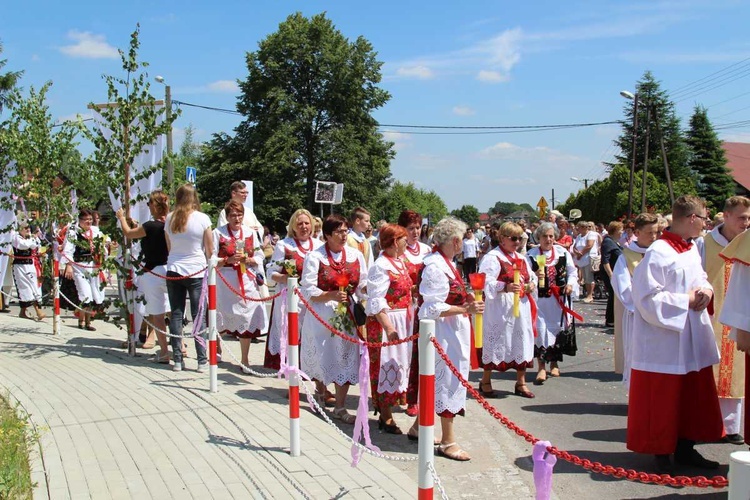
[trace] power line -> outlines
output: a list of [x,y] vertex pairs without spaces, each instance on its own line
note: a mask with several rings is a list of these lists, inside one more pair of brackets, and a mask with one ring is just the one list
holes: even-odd
[[721,75],[726,72],[732,73],[740,70],[746,69],[741,67],[731,71],[730,70],[736,66],[741,65],[750,66],[750,57],[741,60],[713,73],[675,89],[671,92],[672,98],[680,94],[691,93],[694,89],[692,87],[704,85],[710,81],[729,76],[727,75]]
[[737,80],[747,77],[750,73],[750,68],[747,68],[744,72],[739,74],[728,80],[723,81],[707,88],[702,88],[704,87],[694,89],[696,92],[682,97],[674,102],[677,103],[690,99],[707,92],[724,86]]

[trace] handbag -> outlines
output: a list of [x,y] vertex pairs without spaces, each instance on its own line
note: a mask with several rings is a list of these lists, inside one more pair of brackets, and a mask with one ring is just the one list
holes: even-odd
[[367,315],[364,307],[362,303],[354,300],[352,294],[349,294],[349,302],[352,304],[351,309],[354,320],[356,326],[365,326],[367,319]]
[[[563,328],[556,336],[555,346],[562,354],[570,356],[575,356],[577,352],[577,342],[575,328],[575,318],[572,319],[572,323],[567,321],[567,315],[563,309],[560,323]],[[570,298],[569,296],[565,299],[570,305]]]

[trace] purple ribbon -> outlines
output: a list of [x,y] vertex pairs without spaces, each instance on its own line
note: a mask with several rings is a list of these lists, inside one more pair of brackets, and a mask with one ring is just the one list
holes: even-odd
[[547,441],[538,441],[534,446],[532,454],[533,462],[533,475],[536,491],[536,500],[549,500],[551,495],[552,481],[552,475],[554,466],[557,460],[557,457],[548,452],[547,448],[551,446],[551,443]]
[[373,451],[378,452],[382,451],[377,446],[373,445],[370,438],[368,418],[368,409],[369,369],[370,364],[368,347],[364,344],[360,344],[360,356],[359,377],[360,395],[352,439],[354,442],[351,449],[352,459],[352,467],[357,467],[363,452],[356,444],[364,436],[365,447]]
[[197,314],[193,318],[193,324],[192,335],[194,339],[201,347],[206,348],[206,340],[199,334],[204,324],[204,317],[206,313],[207,296],[208,288],[208,277],[210,266],[208,266],[203,278],[198,310]]
[[[286,292],[287,294],[287,287],[283,286],[280,291],[281,295],[277,299],[283,299],[280,306],[279,330],[280,332],[280,346],[279,350],[280,362],[280,370],[284,370],[286,366],[287,357],[288,333],[287,302]],[[281,371],[279,373],[279,377],[281,377]]]

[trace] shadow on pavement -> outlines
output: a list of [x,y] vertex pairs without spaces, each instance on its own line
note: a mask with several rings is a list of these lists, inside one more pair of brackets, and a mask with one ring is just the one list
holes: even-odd
[[620,428],[618,429],[607,429],[583,431],[578,431],[573,433],[573,437],[574,437],[590,441],[615,442],[625,444],[626,440],[626,428]]
[[584,379],[589,380],[594,379],[603,382],[618,382],[622,380],[622,375],[613,372],[597,371],[564,371],[564,377]]
[[627,404],[620,404],[616,403],[610,404],[606,404],[590,402],[574,402],[576,403],[553,404],[528,405],[523,407],[522,410],[543,413],[579,415],[598,415],[621,416],[627,416]]

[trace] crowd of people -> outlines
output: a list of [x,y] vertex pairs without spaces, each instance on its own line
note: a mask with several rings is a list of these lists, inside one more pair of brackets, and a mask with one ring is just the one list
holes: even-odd
[[[153,326],[159,349],[153,359],[178,371],[185,369],[184,319],[188,302],[194,321],[199,316],[203,271],[211,258],[218,260],[217,326],[220,333],[240,339],[242,372],[249,373],[251,344],[267,331],[263,366],[277,370],[285,364],[287,320],[284,293],[272,302],[269,315],[261,298],[269,296],[268,283],[283,292],[290,278],[298,278],[303,304],[300,315],[301,369],[315,381],[315,400],[343,424],[353,424],[357,418],[347,408],[348,387],[361,382],[359,340],[390,345],[368,348],[372,405],[383,433],[404,434],[393,416],[394,407],[407,405],[407,414],[416,418],[405,434],[411,441],[418,438],[417,394],[419,390],[417,342],[402,341],[418,332],[419,319],[435,320],[435,337],[451,364],[467,380],[470,373],[474,336],[472,317],[483,315],[482,345],[475,350],[483,374],[477,390],[485,397],[494,397],[492,371],[516,370],[513,395],[534,399],[525,374],[537,364],[533,385],[561,375],[562,356],[575,354],[575,301],[591,302],[598,279],[608,292],[604,326],[615,328],[615,372],[620,373],[629,392],[627,447],[636,452],[654,454],[658,471],[674,473],[674,463],[713,468],[719,465],[702,457],[693,447],[696,441],[745,442],[740,433],[745,386],[745,356],[737,349],[748,350],[748,316],[742,309],[741,293],[750,286],[745,273],[750,262],[747,244],[740,246],[750,221],[750,199],[730,197],[717,224],[706,233],[706,203],[692,195],[678,198],[668,218],[644,212],[630,221],[596,225],[582,220],[573,225],[556,212],[527,227],[527,220],[499,220],[471,227],[451,216],[427,227],[419,213],[405,209],[394,223],[379,221],[374,232],[368,210],[358,206],[347,218],[336,214],[321,220],[302,208],[293,212],[283,238],[273,238],[244,203],[249,193],[244,183],[236,181],[213,229],[210,216],[201,212],[196,189],[187,183],[176,191],[173,205],[163,191],[151,192],[148,203],[152,220],[136,225],[120,210],[115,214],[126,237],[139,243],[143,270],[137,281],[149,326]],[[110,246],[95,224],[91,210],[81,210],[77,223],[58,229],[56,243],[64,289],[75,299],[80,328],[94,330],[91,322],[104,298],[100,266]],[[453,424],[455,417],[465,414],[466,390],[442,356],[436,356],[435,408],[442,424],[437,454],[462,462],[472,457],[458,443]],[[23,318],[33,306],[38,320],[43,319],[38,267],[41,243],[23,222],[14,236],[13,270]],[[208,363],[205,343],[195,338],[198,372],[206,371]],[[471,290],[468,284],[481,275],[484,279],[481,290]],[[329,325],[351,340],[332,333]]]

